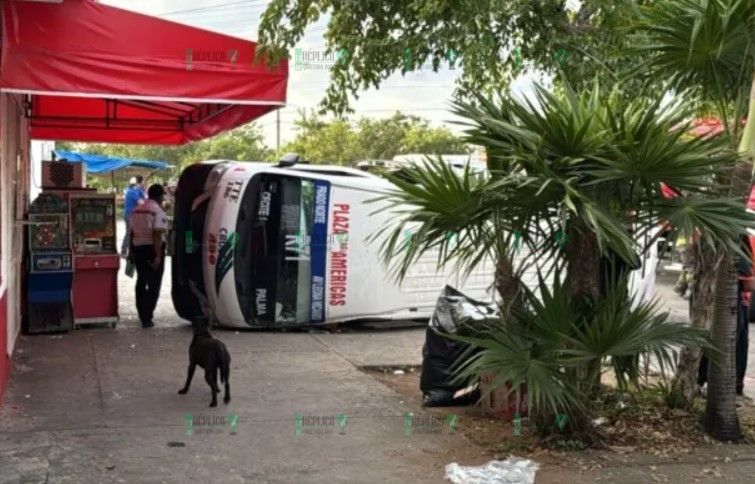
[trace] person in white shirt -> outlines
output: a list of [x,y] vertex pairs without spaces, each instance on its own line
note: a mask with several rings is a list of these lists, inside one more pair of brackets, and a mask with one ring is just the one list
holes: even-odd
[[168,228],[167,216],[161,207],[164,196],[164,188],[157,183],[149,187],[147,200],[134,209],[129,220],[129,225],[131,232],[130,257],[137,271],[136,288],[136,302],[138,314],[143,328],[149,328],[154,326],[153,315],[159,297],[162,278],[164,269],[165,243],[164,238]]

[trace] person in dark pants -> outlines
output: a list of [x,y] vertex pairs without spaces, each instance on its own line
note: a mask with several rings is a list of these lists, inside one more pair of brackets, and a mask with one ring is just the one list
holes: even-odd
[[165,246],[164,236],[168,228],[167,217],[161,206],[164,196],[164,189],[159,183],[149,187],[147,201],[135,208],[131,216],[129,225],[131,230],[130,256],[136,268],[137,274],[135,293],[137,310],[143,328],[149,328],[154,326],[153,315],[159,296],[164,267]]
[[124,219],[126,226],[126,233],[123,240],[121,253],[123,258],[127,257],[128,251],[130,248],[130,226],[129,228],[130,217],[136,207],[144,202],[146,198],[143,188],[143,179],[141,175],[137,175],[130,179],[129,186],[125,193],[124,202]]
[[[735,354],[736,372],[736,394],[743,397],[744,379],[747,367],[749,344],[749,310],[751,303],[751,292],[753,288],[753,269],[751,259],[740,258],[737,266],[738,278],[737,311],[737,320]],[[697,382],[701,388],[707,381],[709,359],[703,354],[699,368]],[[747,246],[748,252],[751,247]]]

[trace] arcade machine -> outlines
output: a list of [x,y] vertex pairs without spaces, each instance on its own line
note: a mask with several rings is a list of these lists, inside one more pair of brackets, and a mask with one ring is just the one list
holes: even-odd
[[49,193],[41,193],[29,207],[28,247],[29,251],[27,286],[27,333],[67,331],[73,328],[71,306],[70,302],[73,270],[72,255],[70,248],[69,217],[67,204],[62,197]]
[[115,207],[115,199],[113,195],[90,193],[78,193],[70,192],[68,196],[70,210],[71,240],[74,261],[73,288],[73,309],[74,325],[109,323],[114,328],[119,320],[118,309],[117,281],[120,261],[116,246]]

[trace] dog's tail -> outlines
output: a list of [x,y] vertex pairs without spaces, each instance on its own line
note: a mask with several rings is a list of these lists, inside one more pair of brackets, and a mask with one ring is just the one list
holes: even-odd
[[227,350],[224,346],[219,345],[217,349],[218,355],[217,353],[218,360],[220,363],[220,380],[222,384],[228,382],[230,371],[230,355]]

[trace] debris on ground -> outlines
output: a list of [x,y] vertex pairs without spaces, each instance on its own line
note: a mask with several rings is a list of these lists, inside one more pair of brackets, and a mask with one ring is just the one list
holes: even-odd
[[505,460],[494,460],[480,466],[462,466],[456,463],[447,464],[444,478],[458,484],[534,484],[535,476],[539,465],[533,460],[510,457]]

